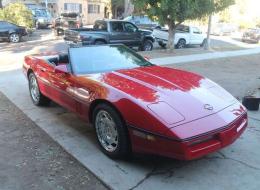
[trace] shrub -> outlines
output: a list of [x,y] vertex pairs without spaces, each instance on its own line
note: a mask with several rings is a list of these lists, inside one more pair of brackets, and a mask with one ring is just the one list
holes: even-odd
[[33,16],[31,11],[23,4],[18,2],[19,3],[11,3],[7,6],[2,9],[0,9],[0,20],[4,20],[15,24],[29,28],[32,28],[33,24]]

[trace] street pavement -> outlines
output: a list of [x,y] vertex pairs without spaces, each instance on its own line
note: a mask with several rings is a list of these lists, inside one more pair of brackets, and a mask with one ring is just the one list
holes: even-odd
[[[55,141],[111,188],[116,190],[135,189],[145,189],[149,190],[168,189],[187,190],[185,189],[202,190],[207,189],[218,190],[222,189],[233,190],[258,190],[260,187],[260,153],[259,149],[260,137],[259,122],[260,112],[249,112],[250,122],[249,127],[243,135],[232,145],[216,153],[210,155],[198,160],[187,162],[153,156],[143,155],[135,155],[132,160],[124,161],[112,160],[103,155],[98,148],[94,135],[94,130],[87,124],[80,120],[77,116],[54,104],[49,107],[40,108],[34,106],[31,102],[26,81],[20,69],[22,61],[18,59],[16,61],[17,66],[10,69],[6,69],[0,73],[0,90],[33,121],[51,137]],[[260,76],[259,71],[255,68],[260,68],[260,55],[252,49],[251,56],[240,56],[232,57],[198,60],[193,63],[191,57],[187,58],[188,62],[183,63],[172,62],[170,66],[197,72],[208,77],[223,86],[235,96],[243,96],[245,91],[256,90]],[[11,51],[6,56],[14,55]],[[236,68],[235,72],[231,72],[234,67]],[[166,64],[170,64],[167,59]],[[241,89],[241,85],[246,86]],[[23,53],[28,53],[30,50]]]

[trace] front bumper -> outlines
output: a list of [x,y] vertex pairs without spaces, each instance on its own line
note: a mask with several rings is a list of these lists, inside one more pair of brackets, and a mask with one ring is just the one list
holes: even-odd
[[246,128],[248,124],[247,114],[245,113],[226,126],[216,131],[211,132],[201,136],[185,140],[172,139],[154,134],[152,134],[142,131],[138,131],[138,129],[129,126],[129,131],[132,144],[132,148],[134,152],[154,154],[168,157],[183,160],[190,160],[197,159],[206,155],[217,151],[233,143],[237,139],[239,138]]

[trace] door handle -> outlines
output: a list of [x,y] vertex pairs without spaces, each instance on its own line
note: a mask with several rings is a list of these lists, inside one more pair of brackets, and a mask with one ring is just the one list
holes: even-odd
[[44,68],[39,69],[43,72],[45,72],[47,70]]
[[39,71],[45,72],[47,70],[43,67],[39,66],[37,67],[41,70]]

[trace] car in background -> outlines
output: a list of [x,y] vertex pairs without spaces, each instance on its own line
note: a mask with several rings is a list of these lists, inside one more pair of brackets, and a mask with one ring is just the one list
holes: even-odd
[[[185,47],[189,45],[199,45],[202,47],[204,44],[206,40],[206,36],[198,27],[181,25],[177,27],[175,35],[174,44],[176,47],[176,48],[180,49]],[[152,33],[159,45],[164,48],[166,47],[169,35],[168,29],[154,29]]]
[[0,39],[3,40],[7,40],[12,43],[17,43],[21,41],[22,37],[27,35],[28,34],[26,28],[6,21],[1,21],[0,19]]
[[56,35],[63,35],[65,30],[73,28],[79,28],[83,26],[82,18],[80,14],[79,13],[75,13],[71,12],[72,13],[62,13],[59,17],[54,20],[53,26]]
[[160,29],[161,27],[158,22],[153,21],[147,16],[129,16],[124,19],[124,20],[132,23],[136,25],[138,28],[143,29],[151,30],[156,29]]
[[243,33],[242,40],[244,42],[246,42],[259,43],[260,39],[260,28],[251,28],[249,29]]
[[31,9],[33,15],[35,27],[37,29],[43,28],[47,28],[52,25],[52,18],[49,12],[44,8],[31,8]]
[[51,100],[77,114],[85,121],[91,123],[96,134],[96,139],[101,150],[108,156],[115,159],[120,158],[129,158],[131,153],[147,153],[170,157],[175,159],[190,160],[196,159],[220,150],[230,145],[238,139],[246,129],[248,124],[248,118],[246,109],[238,100],[217,84],[206,78],[197,74],[177,69],[157,66],[151,63],[134,51],[122,45],[100,45],[94,46],[69,48],[68,53],[47,52],[40,54],[26,56],[23,65],[23,71],[28,82],[29,92],[33,103],[37,106],[47,106]]
[[140,29],[132,23],[127,21],[119,20],[108,19],[99,20],[95,21],[93,28],[82,28],[70,29],[65,31],[64,40],[70,43],[81,45],[89,45],[112,44],[123,44],[129,47],[137,47],[143,51],[151,51],[153,48],[153,42],[155,41],[151,31],[147,30],[142,30]]
[[238,29],[238,27],[232,24],[226,23],[219,23],[214,26],[213,27],[211,31],[212,36],[213,35],[220,36],[228,36],[237,31]]

